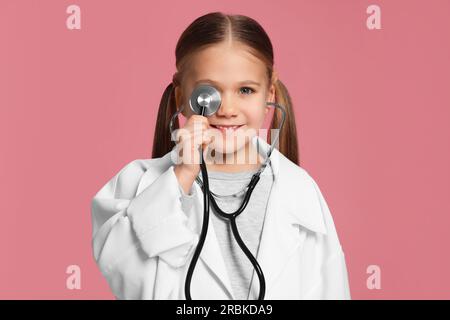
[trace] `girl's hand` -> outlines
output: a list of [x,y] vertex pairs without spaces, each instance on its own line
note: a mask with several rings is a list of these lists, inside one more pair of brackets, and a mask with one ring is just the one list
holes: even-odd
[[212,136],[207,132],[211,129],[207,117],[200,115],[191,115],[182,129],[177,130],[176,138],[178,142],[181,153],[181,163],[175,165],[174,170],[179,181],[185,192],[188,193],[192,184],[200,171],[200,153],[199,149],[201,145],[204,158],[206,157],[205,152],[207,148],[206,148],[212,141]]

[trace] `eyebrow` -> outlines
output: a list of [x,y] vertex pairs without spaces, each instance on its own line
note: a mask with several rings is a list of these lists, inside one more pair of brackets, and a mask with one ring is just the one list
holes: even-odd
[[[205,82],[214,84],[220,86],[220,83],[216,81],[209,79],[201,79],[196,81],[195,84],[196,85],[203,82],[205,83]],[[257,86],[259,86],[262,85],[258,82],[251,80],[245,80],[237,83],[240,85],[248,84],[252,84]]]

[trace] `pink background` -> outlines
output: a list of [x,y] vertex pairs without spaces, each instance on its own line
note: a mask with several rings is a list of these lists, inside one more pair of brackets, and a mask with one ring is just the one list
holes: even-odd
[[[0,298],[49,299],[114,299],[92,256],[90,202],[94,194],[124,165],[134,159],[151,157],[155,120],[160,99],[175,70],[174,49],[181,32],[197,17],[211,11],[246,14],[259,21],[271,37],[275,50],[275,66],[293,98],[297,119],[301,164],[317,181],[331,209],[346,256],[353,299],[450,299],[449,213],[450,62],[450,1],[419,1],[178,1],[0,1],[0,166],[2,218],[0,226]],[[371,3],[381,6],[382,30],[367,30],[366,9]],[[71,3],[81,6],[81,30],[67,30],[66,9]],[[66,289],[66,267],[73,264],[81,267],[81,290]],[[366,268],[373,264],[381,267],[381,290],[368,290]]]

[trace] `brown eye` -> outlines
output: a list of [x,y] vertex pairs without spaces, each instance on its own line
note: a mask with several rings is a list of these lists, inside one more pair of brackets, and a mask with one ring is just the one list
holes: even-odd
[[241,89],[241,93],[243,89],[247,89],[248,90],[243,93],[247,95],[255,92],[252,88],[246,87],[242,87]]

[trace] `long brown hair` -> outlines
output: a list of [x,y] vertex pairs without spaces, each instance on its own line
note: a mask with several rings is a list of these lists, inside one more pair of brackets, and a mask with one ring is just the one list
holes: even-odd
[[[246,45],[253,54],[259,58],[266,64],[268,79],[270,84],[273,74],[274,57],[272,44],[266,32],[258,22],[251,18],[241,15],[230,15],[219,12],[212,12],[198,18],[191,23],[181,35],[176,46],[176,63],[177,71],[173,76],[172,81],[166,88],[162,96],[158,112],[153,145],[152,158],[158,158],[163,156],[174,148],[175,143],[170,136],[169,126],[170,118],[177,110],[175,95],[175,87],[180,84],[183,77],[186,64],[192,54],[208,46],[222,42],[230,37],[234,40]],[[299,165],[298,147],[295,118],[291,99],[287,89],[282,82],[278,79],[274,84],[276,90],[275,95],[275,102],[285,107],[286,117],[283,127],[279,134],[278,150],[295,164]],[[278,128],[282,118],[281,111],[276,107],[269,129]],[[174,129],[179,129],[179,122],[177,117],[174,122]],[[272,141],[270,135],[271,130],[269,130],[268,140]]]

